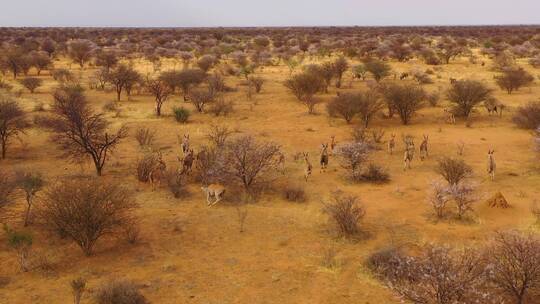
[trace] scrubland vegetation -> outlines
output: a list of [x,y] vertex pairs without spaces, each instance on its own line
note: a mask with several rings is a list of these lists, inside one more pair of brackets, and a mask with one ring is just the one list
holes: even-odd
[[0,248],[0,303],[95,303],[102,304],[153,303],[540,303],[540,28],[536,26],[480,27],[132,29],[0,28]]

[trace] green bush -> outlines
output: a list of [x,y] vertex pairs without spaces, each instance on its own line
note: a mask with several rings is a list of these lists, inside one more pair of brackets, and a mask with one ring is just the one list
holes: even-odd
[[184,108],[185,107],[176,107],[172,109],[174,110],[173,111],[176,121],[182,123],[187,123],[190,115],[190,111],[189,110]]

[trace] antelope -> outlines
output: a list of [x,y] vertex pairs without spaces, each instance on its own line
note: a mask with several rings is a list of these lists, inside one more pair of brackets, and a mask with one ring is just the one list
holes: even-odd
[[333,154],[336,146],[337,145],[337,141],[335,141],[335,135],[332,135],[331,138],[330,146],[330,150],[331,154]]
[[399,78],[401,79],[399,80],[403,80],[407,78],[408,76],[409,78],[409,74],[406,72],[405,72],[401,74]]
[[186,156],[182,159],[178,158],[178,159],[182,164],[182,170],[178,173],[182,175],[185,173],[189,175],[189,174],[191,171],[194,159],[195,159],[193,149],[191,149],[187,152]]
[[428,135],[423,135],[423,140],[420,145],[420,158],[422,161],[429,156],[428,151]]
[[488,150],[488,156],[487,167],[487,171],[492,181],[494,180],[495,176],[496,167],[496,163],[494,157],[494,150]]
[[455,116],[450,108],[444,108],[444,111],[446,115],[446,122],[451,124],[455,124],[456,122]]
[[322,144],[322,148],[320,158],[320,165],[321,167],[320,171],[323,172],[323,171],[325,172],[328,165],[329,158],[328,151],[328,144]]
[[494,113],[497,114],[499,114],[500,117],[502,117],[502,110],[503,110],[505,106],[501,102],[494,98],[490,98],[484,102],[484,105],[490,116]]
[[396,135],[393,133],[392,132],[391,137],[388,143],[388,150],[389,154],[393,155],[393,151],[395,147],[395,139]]
[[310,162],[308,156],[310,155],[306,152],[304,152],[303,155],[305,163],[304,176],[304,177],[307,183],[309,177],[311,176],[312,172],[312,165]]
[[[221,201],[226,189],[223,185],[219,184],[211,184],[207,186],[201,186],[201,189],[206,195],[207,206],[212,206],[216,204],[220,201]],[[214,202],[211,202],[210,199],[211,196],[214,197]]]
[[190,135],[188,134],[184,134],[181,140],[181,145],[182,151],[184,155],[189,152],[190,142]]
[[158,154],[157,160],[157,164],[154,165],[151,169],[148,176],[148,179],[152,187],[152,191],[154,191],[156,187],[156,184],[161,186],[161,180],[163,179],[166,167],[166,165],[162,158],[162,155],[160,151]]
[[284,175],[285,173],[285,154],[282,152],[278,152],[278,155],[277,170],[281,172],[280,173]]
[[457,81],[458,80],[454,78],[450,78],[450,82],[451,84],[455,84]]
[[405,138],[404,140],[406,145],[404,155],[404,169],[402,170],[411,169],[411,167],[410,165],[412,161],[414,156],[414,152],[415,148],[414,143],[412,138]]

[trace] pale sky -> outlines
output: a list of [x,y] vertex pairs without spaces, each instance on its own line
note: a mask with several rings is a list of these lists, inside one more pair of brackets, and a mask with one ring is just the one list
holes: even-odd
[[0,0],[0,26],[59,26],[170,27],[259,26],[358,26],[411,25],[471,25],[494,24],[540,24],[540,0],[348,0],[166,0]]

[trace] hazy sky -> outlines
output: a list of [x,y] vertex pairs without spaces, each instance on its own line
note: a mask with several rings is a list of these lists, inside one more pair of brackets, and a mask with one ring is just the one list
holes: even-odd
[[540,24],[540,0],[355,0],[189,0],[0,0],[0,26],[132,26],[149,27],[240,26],[259,26],[362,25],[440,25],[463,24]]

